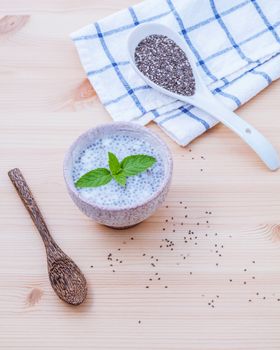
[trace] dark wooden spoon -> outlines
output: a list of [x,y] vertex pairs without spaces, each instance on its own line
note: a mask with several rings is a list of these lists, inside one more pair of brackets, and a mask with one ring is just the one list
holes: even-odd
[[54,290],[59,297],[66,302],[73,305],[79,305],[85,300],[87,293],[87,289],[86,280],[83,274],[79,268],[60,248],[51,236],[46,224],[33,196],[20,170],[16,168],[8,172],[8,174],[20,197],[31,217],[41,236],[45,246],[47,257],[49,279]]

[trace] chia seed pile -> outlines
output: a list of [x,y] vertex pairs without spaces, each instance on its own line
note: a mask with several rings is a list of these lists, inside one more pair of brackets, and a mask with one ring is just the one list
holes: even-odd
[[158,85],[170,91],[181,95],[190,96],[194,95],[195,91],[195,82],[191,66],[185,53],[174,41],[163,35],[158,35],[151,35],[142,40],[135,49],[135,63],[139,70],[153,82]]
[[86,199],[94,203],[112,208],[124,208],[133,205],[137,205],[142,203],[153,195],[158,189],[164,176],[164,164],[159,154],[150,143],[142,139],[120,132],[104,138],[97,139],[94,143],[84,150],[83,150],[74,163],[72,175],[74,182],[87,172],[97,168],[103,167],[108,168],[108,151],[115,153],[120,161],[127,156],[135,154],[145,154],[155,157],[157,161],[151,168],[136,176],[128,177],[126,186],[122,187],[114,180],[104,186],[92,188],[80,188],[76,190]]

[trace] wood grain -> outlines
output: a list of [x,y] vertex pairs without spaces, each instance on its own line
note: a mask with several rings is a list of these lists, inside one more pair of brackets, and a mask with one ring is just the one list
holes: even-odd
[[29,16],[5,16],[0,19],[0,35],[12,34],[21,29],[27,22],[29,18]]
[[[36,1],[1,1],[2,15],[30,15],[29,20],[18,30],[1,36],[0,75],[1,80],[0,107],[0,177],[1,181],[0,236],[1,247],[0,262],[0,349],[42,349],[199,350],[278,350],[280,346],[280,256],[279,243],[280,183],[279,172],[270,173],[240,139],[224,127],[219,125],[184,149],[174,144],[155,125],[150,126],[169,143],[174,156],[174,175],[172,187],[165,205],[146,222],[134,228],[120,232],[99,226],[82,215],[69,198],[62,178],[62,161],[67,148],[76,137],[88,128],[111,120],[85,82],[85,76],[74,48],[68,37],[70,32],[90,22],[136,2],[128,0]],[[36,197],[40,202],[42,212],[57,240],[84,271],[89,284],[88,302],[77,308],[70,308],[55,297],[49,284],[44,258],[44,246],[36,237],[36,232],[25,210],[19,201],[7,176],[7,170],[18,166],[23,170]],[[280,85],[279,80],[239,110],[239,114],[263,132],[280,151],[279,93]],[[36,303],[27,301],[34,289],[39,289],[43,293]]]

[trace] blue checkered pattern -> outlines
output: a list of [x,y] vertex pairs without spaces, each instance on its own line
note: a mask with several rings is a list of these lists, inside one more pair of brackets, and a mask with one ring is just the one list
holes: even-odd
[[209,88],[219,100],[233,110],[251,98],[280,76],[280,0],[147,0],[95,23],[91,24],[72,34],[72,38],[76,46],[83,66],[100,99],[114,120],[134,121],[145,124],[153,120],[180,145],[185,145],[218,122],[214,118],[194,107],[175,100],[152,89],[135,73],[128,60],[127,46],[127,38],[133,28],[140,24],[154,21],[167,25],[182,35],[194,55],[198,69]]

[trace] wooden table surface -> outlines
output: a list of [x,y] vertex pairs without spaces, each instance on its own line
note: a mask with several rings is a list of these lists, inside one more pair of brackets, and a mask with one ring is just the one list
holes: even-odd
[[[180,148],[169,139],[155,126],[150,127],[167,141],[173,152],[175,164],[173,183],[165,205],[148,220],[132,229],[119,232],[96,224],[79,212],[67,194],[62,175],[62,162],[66,149],[77,136],[86,129],[111,120],[87,82],[75,49],[68,36],[70,32],[90,22],[136,2],[132,0],[46,0],[38,2],[31,0],[1,0],[0,27],[0,194],[0,349],[68,349],[227,350],[280,350],[280,172],[270,173],[241,140],[223,126],[218,126],[186,148]],[[7,176],[7,171],[16,166],[21,169],[34,193],[53,235],[61,246],[77,263],[85,273],[89,286],[89,295],[86,303],[79,307],[70,307],[59,300],[51,288],[48,280],[44,248],[39,236]],[[260,129],[276,146],[280,153],[280,80],[239,110],[240,115]],[[175,243],[170,247],[165,238]]]

